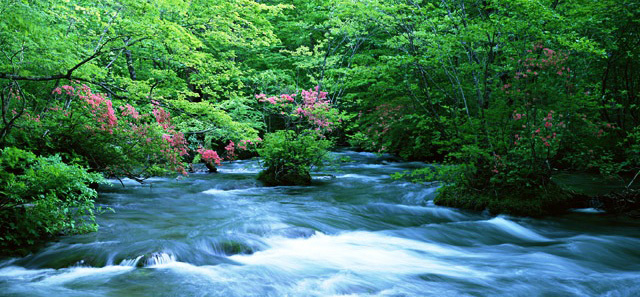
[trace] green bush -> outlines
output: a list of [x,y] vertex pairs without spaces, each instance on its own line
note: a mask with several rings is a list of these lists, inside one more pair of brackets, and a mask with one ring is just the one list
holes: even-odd
[[307,131],[299,134],[290,130],[283,130],[267,134],[262,147],[258,151],[262,159],[264,169],[260,174],[258,178],[270,186],[275,185],[304,185],[309,184],[311,180],[310,171],[313,166],[320,166],[327,156],[327,150],[331,145],[330,141],[311,131]]
[[34,246],[48,239],[58,235],[90,232],[96,230],[95,213],[100,210],[93,204],[98,193],[90,185],[103,182],[103,178],[100,174],[87,172],[83,167],[62,163],[60,156],[44,157],[36,157],[33,153],[10,147],[2,150],[0,156],[0,234],[0,254],[23,254],[27,252]]

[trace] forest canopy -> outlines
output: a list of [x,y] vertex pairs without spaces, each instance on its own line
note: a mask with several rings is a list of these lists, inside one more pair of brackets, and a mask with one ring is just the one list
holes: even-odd
[[[552,180],[556,171],[589,172],[632,185],[640,168],[639,41],[640,4],[636,1],[541,0],[491,1],[459,0],[322,0],[259,1],[243,0],[111,0],[93,1],[1,0],[0,5],[0,90],[1,108],[0,139],[2,178],[0,189],[0,249],[15,249],[55,235],[93,230],[95,184],[106,178],[130,178],[141,181],[151,176],[169,174],[185,175],[199,162],[213,171],[225,161],[259,155],[266,159],[264,178],[272,183],[310,182],[310,169],[321,164],[331,143],[372,152],[394,154],[403,158],[442,164],[398,176],[420,181],[444,181],[436,204],[526,215],[542,215],[566,208],[572,198]],[[66,176],[73,185],[62,190],[49,181]]]

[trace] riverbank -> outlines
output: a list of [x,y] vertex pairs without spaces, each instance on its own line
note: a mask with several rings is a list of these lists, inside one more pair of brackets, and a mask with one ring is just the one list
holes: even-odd
[[310,186],[265,187],[255,179],[261,168],[255,160],[236,161],[222,165],[217,174],[196,173],[182,179],[155,178],[143,185],[125,181],[126,188],[114,180],[114,186],[101,188],[98,203],[116,211],[97,216],[99,232],[64,237],[29,256],[0,261],[0,296],[188,296],[205,294],[209,296],[316,296],[342,295],[365,296],[466,296],[516,295],[524,291],[529,296],[560,295],[600,295],[633,296],[640,288],[640,264],[638,222],[590,213],[573,213],[540,219],[493,215],[434,205],[437,185],[426,186],[388,178],[391,174],[425,165],[417,162],[387,162],[372,154],[345,151],[337,154],[344,162],[315,174]]

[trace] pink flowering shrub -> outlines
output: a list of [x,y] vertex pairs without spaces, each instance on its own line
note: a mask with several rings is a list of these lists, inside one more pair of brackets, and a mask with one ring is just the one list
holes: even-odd
[[200,147],[197,149],[198,155],[193,159],[194,163],[201,161],[206,165],[210,172],[216,172],[217,170],[216,164],[217,166],[221,166],[222,159],[217,152],[213,150]]
[[[596,116],[591,104],[595,100],[574,83],[575,70],[568,66],[570,59],[568,54],[535,44],[518,59],[511,58],[513,69],[510,74],[503,76],[498,89],[493,95],[501,100],[494,100],[487,111],[486,122],[476,124],[477,143],[463,146],[465,149],[451,156],[460,162],[470,164],[465,181],[459,181],[463,186],[458,188],[493,189],[497,192],[519,191],[523,196],[536,197],[540,189],[549,190],[554,187],[551,178],[554,170],[565,166],[572,167],[570,163],[576,155],[588,159],[586,143],[594,144],[610,130],[604,123],[591,122]],[[589,163],[582,159],[574,163]]]
[[239,157],[239,154],[243,153],[254,154],[262,142],[262,138],[258,137],[252,140],[250,139],[241,139],[238,145],[231,140],[225,147],[226,154],[225,158],[229,160],[233,160]]
[[581,163],[588,163],[588,149],[585,145],[597,143],[597,139],[606,137],[607,132],[614,129],[596,121],[595,99],[574,82],[575,71],[569,64],[571,60],[568,54],[535,44],[531,49],[523,51],[518,58],[511,58],[510,70],[500,77],[491,93],[491,101],[481,110],[483,114],[451,129],[467,137],[459,140],[461,145],[446,156],[451,163],[458,164],[429,170],[436,173],[430,175],[432,179],[446,182],[435,202],[442,205],[457,206],[468,203],[465,207],[481,210],[488,208],[497,212],[517,214],[544,214],[558,206],[560,210],[568,197],[551,178],[555,170],[570,166],[571,157],[582,156]]
[[[318,86],[314,89],[303,90],[298,94],[282,94],[278,96],[267,97],[264,93],[255,96],[258,101],[263,103],[266,122],[269,131],[277,131],[266,134],[264,143],[258,150],[265,168],[260,174],[258,178],[268,185],[306,185],[310,183],[311,179],[310,171],[315,167],[322,165],[331,144],[326,138],[326,134],[333,132],[341,121],[341,114],[332,105],[328,97],[328,93],[320,91]],[[255,143],[251,141],[243,141],[237,147],[244,150]],[[227,152],[234,152],[236,147],[232,142],[227,148]],[[280,126],[273,125],[271,120],[279,120]]]
[[218,165],[221,165],[222,160],[218,155],[216,151],[208,149],[201,148],[196,151],[201,155],[202,160],[206,163],[214,163]]
[[[568,66],[570,59],[568,54],[550,49],[537,44],[527,51],[515,64],[514,74],[507,79],[496,95],[503,96],[506,102],[513,102],[509,115],[513,120],[496,124],[502,132],[503,137],[497,137],[492,141],[499,145],[501,150],[509,159],[508,166],[495,177],[499,180],[514,180],[510,177],[499,176],[512,170],[511,175],[529,176],[534,173],[542,175],[541,179],[546,183],[551,175],[551,170],[555,167],[569,167],[577,169],[587,166],[600,167],[591,161],[598,155],[593,153],[593,147],[606,147],[607,135],[614,130],[615,126],[600,121],[595,109],[596,98],[575,83],[575,70]],[[605,151],[599,151],[599,155],[607,155]]]
[[240,145],[236,145],[233,141],[229,141],[229,142],[225,147],[225,153],[224,157],[220,156],[217,152],[211,149],[207,149],[200,147],[197,149],[198,155],[194,158],[193,163],[197,163],[201,161],[206,165],[210,172],[217,172],[217,166],[221,166],[223,160],[233,160],[237,158],[240,153],[244,152],[255,151],[260,143],[261,143],[262,139],[258,137],[257,139],[251,140],[241,140]]
[[[269,116],[277,118],[281,120],[283,124],[281,128],[298,131],[307,130],[312,130],[322,134],[333,132],[341,121],[341,116],[337,109],[333,107],[328,98],[328,93],[320,91],[318,86],[315,89],[303,90],[298,94],[282,94],[278,96],[267,97],[265,94],[254,95],[259,102],[264,103],[264,112]],[[276,129],[267,125],[270,131]]]
[[89,167],[116,177],[129,177],[140,181],[150,176],[161,174],[170,171],[186,174],[183,158],[188,155],[188,148],[185,136],[172,125],[170,113],[157,102],[150,102],[149,112],[143,112],[129,104],[116,104],[103,94],[95,93],[86,85],[74,86],[66,85],[55,89],[53,93],[61,100],[55,102],[36,118],[24,117],[30,128],[41,131],[45,138],[41,150],[53,149],[63,150],[69,159],[80,157]]

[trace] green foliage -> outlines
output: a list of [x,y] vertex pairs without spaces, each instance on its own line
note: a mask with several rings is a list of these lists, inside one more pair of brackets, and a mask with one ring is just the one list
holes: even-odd
[[225,111],[210,102],[191,102],[183,99],[168,101],[172,108],[176,110],[178,115],[172,118],[178,130],[184,132],[187,136],[190,148],[195,151],[199,147],[213,148],[220,149],[230,141],[239,142],[242,140],[252,140],[258,138],[258,131],[262,126],[255,111],[240,100],[232,100],[226,101],[224,107],[230,110],[230,112]]
[[[235,149],[254,145],[262,133],[288,129],[305,138],[314,129],[364,150],[397,154],[403,158],[444,163],[432,177],[447,182],[442,191],[498,201],[513,192],[522,193],[522,206],[546,200],[541,197],[556,190],[550,178],[556,170],[596,171],[604,175],[618,177],[637,170],[640,117],[640,80],[633,70],[638,68],[640,4],[632,0],[604,1],[497,0],[493,1],[378,0],[292,1],[209,0],[193,1],[174,0],[38,1],[5,1],[0,4],[0,92],[1,102],[0,147],[16,146],[44,155],[60,154],[62,159],[114,174],[144,177],[171,169],[180,171],[198,148],[215,160],[237,157]],[[160,107],[174,116],[169,130],[149,116],[123,122],[110,130],[101,128],[101,123],[75,99],[50,93],[57,87],[77,81],[104,92],[114,107],[130,105],[148,116]],[[299,96],[292,100],[248,97],[255,94],[291,94],[307,85],[318,86],[311,105]],[[272,139],[264,154],[272,160],[294,158],[273,153],[286,144]],[[134,126],[148,128],[143,136],[132,132]],[[276,132],[272,138],[285,139],[290,132]],[[306,178],[305,168],[291,167]],[[212,152],[227,147],[227,156]],[[248,148],[241,157],[252,156]]]
[[64,86],[55,90],[67,102],[66,107],[59,101],[54,101],[45,106],[45,110],[35,117],[28,115],[16,120],[17,127],[13,129],[13,141],[43,154],[58,154],[66,160],[73,160],[93,169],[115,177],[127,177],[141,181],[151,176],[165,174],[171,171],[184,172],[184,168],[180,157],[187,153],[184,136],[172,126],[170,115],[161,106],[149,104],[139,111],[129,104],[117,106],[103,94],[94,94],[88,86]]
[[334,131],[342,121],[342,114],[332,105],[327,97],[328,93],[321,91],[318,85],[314,90],[303,90],[298,94],[282,94],[278,96],[267,97],[264,93],[255,96],[258,101],[264,104],[264,112],[268,131],[279,129],[275,132],[266,134],[262,148],[258,149],[259,155],[263,158],[265,170],[260,173],[259,179],[263,180],[267,185],[305,185],[311,182],[310,171],[312,167],[321,165],[331,144],[326,135]]
[[32,246],[52,237],[64,234],[72,234],[96,231],[95,214],[101,210],[95,207],[94,200],[97,196],[96,191],[89,186],[103,182],[102,175],[95,173],[90,173],[78,165],[69,165],[62,162],[60,157],[56,156],[46,157],[36,157],[33,153],[10,147],[2,150],[0,157],[0,172],[2,179],[0,186],[0,235],[0,254],[21,254],[27,252]]
[[312,131],[306,131],[300,134],[290,130],[281,130],[276,132],[267,134],[262,147],[258,149],[263,165],[266,169],[260,173],[259,179],[263,181],[268,185],[305,185],[310,183],[311,179],[310,172],[313,167],[321,166],[326,158],[328,153],[327,149],[331,146],[331,142]]

